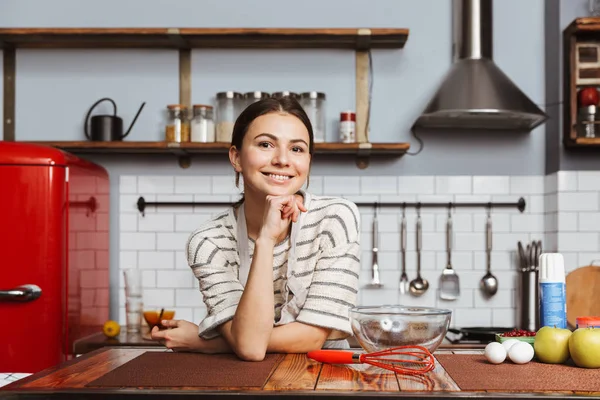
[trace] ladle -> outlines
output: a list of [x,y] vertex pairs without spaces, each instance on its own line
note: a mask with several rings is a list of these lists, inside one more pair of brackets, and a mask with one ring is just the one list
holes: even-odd
[[495,295],[498,289],[498,283],[497,279],[491,272],[491,261],[492,239],[491,214],[491,206],[488,206],[488,211],[486,225],[486,250],[487,268],[487,272],[482,278],[480,282],[480,287],[484,294],[489,297]]
[[407,236],[407,223],[405,213],[405,207],[403,207],[401,226],[401,255],[402,271],[400,280],[399,284],[400,294],[406,294],[409,289],[409,282],[408,277],[406,271],[406,258]]
[[411,281],[409,287],[410,293],[414,296],[420,296],[424,294],[428,289],[429,285],[428,281],[422,278],[420,273],[421,269],[421,258],[422,236],[422,225],[420,213],[420,209],[421,208],[417,207],[417,227],[416,231],[417,257],[417,277]]

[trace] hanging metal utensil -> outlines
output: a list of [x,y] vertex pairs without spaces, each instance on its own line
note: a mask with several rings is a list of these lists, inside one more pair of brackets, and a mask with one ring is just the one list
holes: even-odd
[[448,211],[448,216],[446,233],[447,245],[447,264],[440,277],[439,284],[440,291],[439,294],[441,299],[446,300],[456,300],[460,295],[460,285],[459,278],[452,266],[451,259],[452,239],[453,241],[452,228],[452,219],[451,212],[452,208],[449,204]]
[[377,289],[383,287],[380,281],[378,259],[378,204],[375,202],[375,206],[373,222],[373,237],[372,260],[372,278],[371,282],[366,286],[369,288],[373,288]]
[[404,294],[408,293],[409,287],[409,282],[406,271],[406,259],[407,237],[407,223],[405,213],[405,205],[402,212],[401,231],[400,240],[401,238],[401,255],[402,271],[399,285],[400,293]]
[[409,289],[410,293],[414,296],[421,296],[427,291],[429,286],[429,282],[421,277],[421,259],[422,237],[422,224],[420,212],[420,208],[417,206],[417,227],[416,231],[417,263],[417,277],[409,283]]
[[496,294],[498,287],[498,283],[497,279],[491,272],[491,262],[492,240],[492,232],[491,209],[489,205],[488,210],[486,225],[486,250],[487,272],[481,280],[480,285],[481,289],[486,296],[490,297]]

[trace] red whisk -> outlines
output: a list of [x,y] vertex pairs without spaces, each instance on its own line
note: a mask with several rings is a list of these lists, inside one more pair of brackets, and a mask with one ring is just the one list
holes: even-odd
[[337,350],[319,350],[308,352],[307,356],[312,359],[319,362],[334,364],[349,364],[362,363],[375,366],[403,374],[412,375],[422,375],[434,369],[435,365],[435,360],[432,354],[425,347],[419,346],[400,346],[380,351],[369,353],[359,353],[351,351]]

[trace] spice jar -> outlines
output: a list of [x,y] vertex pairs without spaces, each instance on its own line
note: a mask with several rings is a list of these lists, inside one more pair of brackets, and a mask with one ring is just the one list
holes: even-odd
[[187,118],[188,110],[187,106],[179,104],[167,105],[169,117],[166,127],[166,136],[165,138],[167,142],[189,142],[190,138],[189,126]]
[[272,94],[272,97],[275,98],[289,97],[294,99],[299,101],[300,97],[297,93],[289,91],[279,91],[281,92],[276,92]]
[[199,104],[193,106],[193,116],[191,120],[191,142],[215,142],[215,128],[213,118],[213,106]]
[[596,133],[595,124],[597,120],[597,107],[594,105],[590,105],[579,109],[579,113],[580,123],[578,128],[579,132],[578,136],[582,137],[591,138],[596,138]]
[[251,104],[260,100],[265,99],[270,97],[270,94],[266,92],[260,91],[254,91],[252,92],[248,92],[244,94],[244,108],[249,106]]
[[230,91],[216,93],[217,103],[216,130],[216,142],[226,142],[230,143],[232,139],[233,128],[236,120],[240,112],[243,97],[241,93]]
[[344,143],[352,143],[356,141],[355,133],[356,115],[354,112],[349,111],[345,111],[340,113],[339,133],[340,141]]
[[304,110],[310,119],[313,130],[314,142],[325,142],[326,121],[325,114],[325,103],[326,97],[324,93],[312,91],[308,92],[302,93],[300,102]]

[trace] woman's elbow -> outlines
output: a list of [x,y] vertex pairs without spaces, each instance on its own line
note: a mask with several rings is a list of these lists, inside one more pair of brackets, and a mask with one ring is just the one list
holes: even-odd
[[263,361],[266,355],[266,349],[261,349],[254,346],[245,346],[247,347],[237,348],[235,350],[236,355],[242,360],[247,361]]

